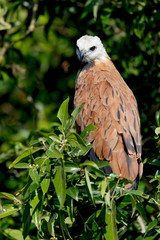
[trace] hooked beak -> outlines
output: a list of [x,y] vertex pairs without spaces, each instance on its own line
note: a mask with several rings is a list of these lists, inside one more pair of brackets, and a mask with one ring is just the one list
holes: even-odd
[[78,59],[81,61],[79,62],[83,62],[83,60],[85,53],[84,51],[80,51],[78,47],[76,50],[76,55],[77,53]]

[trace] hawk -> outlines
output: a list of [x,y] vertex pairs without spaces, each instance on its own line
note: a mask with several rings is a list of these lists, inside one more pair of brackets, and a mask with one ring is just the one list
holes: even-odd
[[112,62],[105,49],[100,39],[96,36],[86,35],[77,40],[76,53],[81,63],[81,67],[76,80],[74,102],[75,108],[84,102],[85,103],[76,121],[77,129],[83,131],[88,124],[94,123],[97,129],[91,132],[88,140],[94,145],[87,156],[90,161],[102,160],[106,160],[110,162],[110,167],[105,167],[104,171],[107,173],[113,172],[120,176],[130,179],[134,182],[132,186],[128,187],[128,189],[137,189],[143,170],[143,164],[141,158],[141,144],[140,121],[136,100],[130,88],[129,88]]

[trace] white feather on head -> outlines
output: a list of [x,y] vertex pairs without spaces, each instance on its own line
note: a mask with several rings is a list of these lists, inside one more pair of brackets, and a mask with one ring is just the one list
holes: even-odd
[[88,63],[97,59],[98,60],[105,60],[108,55],[99,37],[95,36],[85,35],[83,36],[77,40],[77,48],[76,52],[78,57],[80,61]]

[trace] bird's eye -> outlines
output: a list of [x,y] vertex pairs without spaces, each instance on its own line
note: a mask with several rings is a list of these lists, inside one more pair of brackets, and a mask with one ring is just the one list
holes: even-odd
[[96,48],[96,46],[92,46],[89,50],[94,51]]

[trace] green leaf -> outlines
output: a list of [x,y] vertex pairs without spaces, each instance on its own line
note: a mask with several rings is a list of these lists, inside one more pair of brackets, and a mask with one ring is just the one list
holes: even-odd
[[85,163],[80,164],[81,167],[86,166],[88,167],[88,170],[93,171],[96,175],[100,177],[104,177],[105,175],[105,173],[99,169],[96,163],[94,162],[88,161],[83,162]]
[[60,203],[60,210],[63,206],[66,198],[66,183],[64,169],[63,165],[59,166],[57,166],[56,169],[56,174],[54,179],[53,182],[56,192],[58,199]]
[[101,193],[103,199],[105,192],[106,194],[107,181],[105,179],[103,182],[102,180],[101,189]]
[[17,198],[12,194],[4,192],[0,192],[0,197],[3,196],[9,199],[14,200]]
[[140,40],[142,36],[141,35],[141,31],[137,28],[135,28],[134,31],[135,34]]
[[10,24],[6,22],[5,21],[3,17],[1,18],[0,19],[0,31],[3,30],[7,30],[11,28],[11,24]]
[[55,221],[58,217],[58,214],[56,213],[51,213],[49,221],[47,223],[47,227],[49,232],[51,236],[55,236],[54,225]]
[[157,111],[155,115],[156,121],[158,128],[160,125],[160,110],[158,111]]
[[96,217],[97,219],[101,213],[102,210],[100,210],[102,209],[98,210],[91,215],[87,220],[86,223],[93,223],[91,222],[95,221]]
[[94,19],[96,22],[98,11],[98,6],[99,8],[98,1],[93,7],[93,13]]
[[91,131],[93,131],[97,129],[94,124],[95,123],[92,123],[88,125],[84,130],[85,131],[82,131],[80,135],[83,139],[89,136]]
[[46,155],[50,158],[58,158],[56,159],[60,158],[63,158],[63,156],[57,149],[51,148],[50,149],[46,151]]
[[146,229],[146,232],[150,231],[152,229],[156,226],[157,226],[158,222],[157,218],[156,220],[155,218],[153,221],[149,223]]
[[64,128],[66,123],[66,121],[68,117],[68,108],[69,96],[61,105],[58,111],[57,117],[58,117],[62,124],[63,129]]
[[114,240],[118,240],[117,228],[116,221],[116,207],[115,202],[113,199],[111,202],[111,210],[110,210],[106,208],[106,210],[105,221],[107,225],[106,228],[107,233],[105,235],[105,239]]
[[78,199],[79,189],[77,187],[73,186],[69,188],[66,190],[67,195],[69,195],[69,196],[77,201],[78,201]]
[[[24,240],[22,233],[22,230],[12,229],[8,228],[4,230],[4,235],[7,236],[7,239],[18,240]],[[29,237],[27,237],[26,240],[31,240],[31,238]]]
[[160,127],[157,127],[155,130],[156,135],[159,135],[160,133]]
[[30,202],[31,209],[30,210],[31,215],[34,213],[35,209],[38,204],[40,200],[38,196],[38,194],[34,196],[34,197]]
[[52,142],[60,143],[61,142],[59,138],[56,134],[52,134],[52,135],[48,137],[50,138],[54,141]]
[[133,194],[141,197],[147,199],[149,198],[149,195],[144,194],[142,191],[138,190],[132,190],[127,193],[129,194]]
[[21,201],[12,194],[4,192],[0,192],[0,197],[7,197],[5,198],[18,202],[16,203],[21,203]]
[[85,176],[87,185],[89,192],[90,195],[93,203],[94,205],[94,201],[92,189],[89,176],[87,168],[85,168]]
[[71,113],[72,118],[71,116],[71,122],[69,128],[71,129],[72,128],[79,113],[83,107],[85,103],[80,104],[77,108],[73,109],[75,110]]
[[132,194],[130,194],[130,197],[132,205],[132,218],[136,210],[136,201]]
[[30,164],[28,163],[19,163],[15,165],[14,168],[20,169],[18,168],[22,169],[26,169],[30,168]]
[[91,166],[97,169],[99,169],[95,162],[93,162],[86,160],[88,161],[83,162],[85,163],[80,164],[80,167],[87,166]]
[[105,196],[105,202],[111,209],[111,196],[110,191],[107,191],[106,195]]
[[15,209],[9,210],[6,212],[2,212],[0,215],[0,219],[8,216],[11,215],[16,212],[20,210],[21,209],[17,208]]
[[106,160],[107,161],[99,160],[101,161],[96,161],[97,166],[100,168],[107,167],[105,166],[110,166],[110,163]]
[[42,190],[44,196],[47,191],[48,191],[50,183],[50,179],[44,178],[41,183],[40,186],[41,184],[41,188]]
[[37,170],[35,169],[30,169],[29,172],[29,174],[32,180],[36,182],[38,184],[40,180],[40,177]]
[[26,150],[14,160],[14,162],[9,166],[9,170],[11,168],[20,161],[24,158],[42,149],[38,147],[32,147]]
[[67,137],[67,141],[72,145],[70,146],[77,147],[83,152],[83,153],[87,151],[88,151],[88,149],[84,141],[81,137],[82,136],[80,136],[76,133],[72,133]]
[[68,237],[68,238],[72,240],[72,238],[65,223],[65,217],[64,213],[60,212],[59,214],[60,220],[60,225],[63,236],[63,239],[65,240],[66,239],[65,236],[65,232],[66,234]]
[[28,202],[27,205],[25,207],[23,215],[23,234],[24,240],[26,238],[30,230],[31,220],[32,219],[30,215],[30,206]]
[[66,163],[65,162],[64,167],[65,172],[69,172],[73,174],[81,170],[80,166],[79,168],[77,164],[73,163]]

